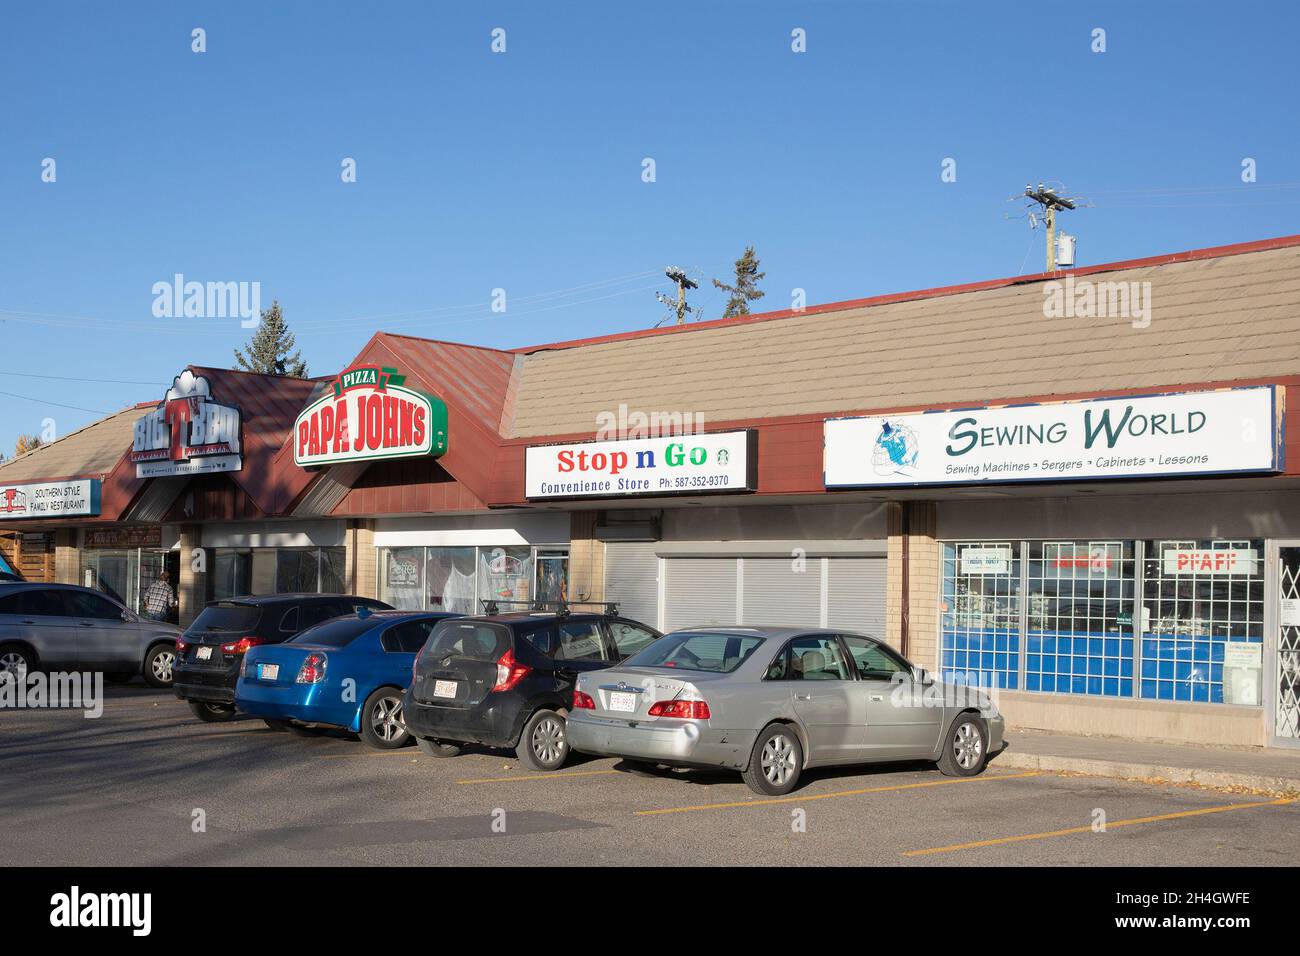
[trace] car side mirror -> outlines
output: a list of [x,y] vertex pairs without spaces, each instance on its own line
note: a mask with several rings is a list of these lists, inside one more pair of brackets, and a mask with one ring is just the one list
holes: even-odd
[[922,686],[929,686],[935,684],[935,679],[932,674],[923,668],[915,667],[913,673],[915,681]]

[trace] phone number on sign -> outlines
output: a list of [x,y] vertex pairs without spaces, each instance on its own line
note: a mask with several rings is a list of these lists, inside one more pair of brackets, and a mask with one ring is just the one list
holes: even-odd
[[729,487],[734,484],[730,475],[697,475],[659,479],[659,489],[708,488]]

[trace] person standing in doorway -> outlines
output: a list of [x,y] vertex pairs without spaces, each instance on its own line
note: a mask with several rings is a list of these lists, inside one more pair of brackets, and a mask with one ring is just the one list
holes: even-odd
[[156,580],[146,589],[143,598],[143,606],[147,617],[156,621],[167,621],[171,611],[177,604],[176,594],[169,580],[167,572],[162,570]]

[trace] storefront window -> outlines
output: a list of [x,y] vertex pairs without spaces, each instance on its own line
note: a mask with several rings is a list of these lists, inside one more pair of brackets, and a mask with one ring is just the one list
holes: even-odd
[[472,547],[432,547],[427,549],[425,562],[426,598],[425,609],[466,614],[476,613],[478,609],[475,603],[476,583],[476,550]]
[[[568,551],[562,548],[533,548],[529,546],[502,546],[498,547],[423,547],[379,548],[380,598],[398,608],[438,610],[467,614],[481,613],[484,601],[518,602],[567,599]],[[503,605],[503,611],[514,605]]]
[[424,609],[422,575],[424,548],[403,548],[381,549],[381,564],[380,599],[398,609],[409,610]]
[[532,550],[528,547],[479,548],[479,599],[515,602],[528,602],[531,598],[531,586],[533,570]]
[[1020,619],[1020,570],[1019,544],[1008,542],[976,542],[943,545],[942,650],[941,669],[945,682],[1012,689],[1019,687]]
[[219,548],[214,550],[211,560],[210,599],[219,600],[238,596],[277,593],[347,593],[346,550],[342,548],[270,549],[233,549]]
[[[156,549],[128,548],[89,548],[81,552],[81,584],[102,591],[137,613],[146,614],[145,596],[149,588],[164,574],[174,599],[178,577],[179,557],[178,552]],[[176,613],[174,605],[169,605],[160,619],[175,623]]]
[[1141,697],[1149,699],[1259,705],[1261,700],[1264,593],[1263,541],[1259,540],[1188,540],[1147,541],[1144,575],[1141,674]]
[[536,551],[536,576],[535,599],[542,601],[564,601],[568,599],[567,589],[569,556],[567,550],[548,549]]
[[1134,545],[1132,541],[1029,542],[1027,641],[1024,689],[1080,694],[1131,697],[1133,693],[1133,617],[1135,585]]
[[1016,689],[1021,671],[1025,691],[1248,705],[1261,704],[1264,600],[1263,540],[1186,540],[1119,540],[944,543],[943,547],[942,666],[944,680]]

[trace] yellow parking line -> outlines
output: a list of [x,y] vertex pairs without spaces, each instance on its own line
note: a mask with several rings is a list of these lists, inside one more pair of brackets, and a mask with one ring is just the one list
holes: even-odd
[[[1297,798],[1282,798],[1277,800],[1239,804],[1231,804],[1116,821],[1108,821],[1105,825],[1107,830],[1117,827],[1159,822],[1209,814],[1271,806],[1278,806],[1294,803]],[[903,856],[918,856],[998,845],[1084,833],[1094,832],[1091,824],[1053,831],[999,838],[904,852]]]
[[455,781],[459,785],[466,785],[539,781],[578,777],[584,777],[600,775],[625,775],[618,771],[612,770],[600,770],[598,771],[583,771],[556,773],[532,773],[527,776],[472,779],[461,780]]
[[786,797],[701,805],[635,811],[635,815],[659,815],[675,813],[804,802],[849,796],[927,788],[952,784],[1024,778],[1041,775],[1036,770],[1022,773],[993,775],[989,774],[966,778],[948,778],[934,781],[840,791],[822,794],[808,794]]

